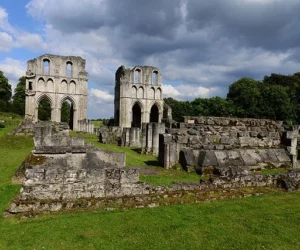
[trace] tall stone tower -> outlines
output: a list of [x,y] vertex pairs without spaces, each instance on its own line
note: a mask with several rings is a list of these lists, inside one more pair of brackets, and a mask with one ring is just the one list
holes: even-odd
[[161,122],[163,114],[163,105],[162,82],[162,76],[157,68],[150,66],[136,66],[132,69],[128,69],[121,65],[116,72],[115,77],[115,83],[114,118],[115,126],[118,126],[122,128],[129,127],[141,127],[141,123],[156,122]]
[[46,99],[51,104],[51,121],[61,122],[61,111],[62,103],[68,99],[71,104],[73,113],[71,114],[73,121],[72,128],[77,131],[78,121],[86,119],[87,115],[87,89],[88,75],[85,69],[85,61],[83,58],[75,56],[60,56],[45,54],[27,62],[26,81],[26,93],[25,116],[33,119],[35,123],[38,119],[38,107],[41,100]]

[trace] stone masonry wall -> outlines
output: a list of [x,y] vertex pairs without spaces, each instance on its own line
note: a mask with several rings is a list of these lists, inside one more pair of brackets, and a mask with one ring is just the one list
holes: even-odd
[[[185,117],[185,123],[178,124],[177,127],[168,129],[166,134],[160,136],[159,156],[159,160],[162,166],[166,168],[170,168],[178,162],[181,154],[184,154],[185,161],[192,162],[195,167],[205,161],[201,156],[208,155],[212,150],[213,159],[217,158],[216,161],[234,162],[238,163],[242,166],[247,166],[256,165],[253,163],[259,163],[274,162],[275,166],[278,163],[283,162],[282,157],[285,159],[284,162],[291,162],[288,156],[293,156],[293,163],[295,162],[296,148],[295,141],[297,141],[298,131],[297,127],[293,132],[289,131],[285,131],[282,122],[263,119],[233,118],[219,117]],[[270,159],[266,159],[257,155],[266,154],[261,149],[269,149],[270,154],[275,156]],[[202,153],[199,158],[200,151],[204,151],[209,153]],[[285,138],[290,141],[287,146]],[[286,153],[283,149],[287,149]]]

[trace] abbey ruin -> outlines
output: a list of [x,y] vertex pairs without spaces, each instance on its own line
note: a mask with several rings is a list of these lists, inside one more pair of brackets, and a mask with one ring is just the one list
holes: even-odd
[[[81,120],[85,120],[87,111],[87,73],[85,69],[85,60],[79,57],[66,57],[45,55],[28,62],[26,89],[26,116],[33,119],[34,149],[14,176],[22,181],[22,188],[18,197],[13,200],[6,213],[32,216],[41,213],[78,208],[91,207],[109,209],[154,206],[204,201],[234,197],[246,197],[276,190],[300,190],[300,173],[298,159],[298,148],[299,126],[288,126],[279,121],[260,119],[213,117],[185,117],[184,122],[180,123],[172,121],[172,111],[163,101],[162,76],[158,68],[147,66],[136,66],[132,68],[118,67],[115,76],[115,96],[114,119],[109,126],[101,126],[98,140],[103,143],[114,143],[123,146],[134,146],[141,149],[141,153],[157,155],[160,166],[166,169],[178,168],[179,166],[189,172],[195,172],[208,178],[195,183],[177,183],[170,186],[152,186],[140,181],[139,177],[141,168],[126,166],[126,154],[96,149],[91,144],[85,143],[83,139],[69,136],[69,127],[60,122],[60,111],[63,100],[68,99],[72,102],[74,113],[73,130],[80,130],[78,126]],[[37,106],[42,98],[49,98],[51,105],[52,122],[37,122]],[[257,170],[285,168],[286,173],[261,175]]]
[[88,75],[85,69],[85,61],[83,58],[75,56],[59,56],[46,54],[27,62],[26,81],[26,97],[25,118],[31,118],[34,122],[38,122],[38,107],[42,99],[45,99],[50,102],[51,108],[51,121],[60,122],[61,120],[61,113],[62,103],[67,100],[71,103],[73,120],[69,127],[75,130],[79,130],[79,122],[87,119],[87,89]]

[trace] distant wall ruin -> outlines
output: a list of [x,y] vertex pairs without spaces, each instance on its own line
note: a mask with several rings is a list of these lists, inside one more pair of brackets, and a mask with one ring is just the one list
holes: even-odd
[[[160,136],[160,145],[159,158],[162,166],[166,168],[170,168],[180,161],[184,165],[198,167],[227,165],[252,166],[263,165],[263,163],[267,164],[271,163],[278,166],[282,164],[292,165],[295,160],[298,131],[294,134],[290,131],[285,131],[282,122],[278,122],[270,120],[261,119],[228,118],[224,117],[185,117],[185,122],[179,124],[177,128],[168,129],[168,133],[164,134]],[[285,143],[289,140],[289,144]]]

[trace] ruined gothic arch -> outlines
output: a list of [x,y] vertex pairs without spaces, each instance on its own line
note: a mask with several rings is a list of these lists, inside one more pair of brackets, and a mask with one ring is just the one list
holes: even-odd
[[69,91],[71,94],[75,94],[76,92],[76,82],[73,80],[71,80],[69,86]]
[[162,92],[161,88],[157,88],[157,89],[155,93],[155,99],[160,100],[158,99],[162,99]]
[[64,95],[61,99],[59,103],[59,107],[61,107],[63,102],[67,100],[70,100],[71,101],[74,108],[75,109],[77,108],[77,104],[74,98],[70,95]]
[[141,125],[143,121],[144,111],[144,106],[140,101],[136,101],[132,103],[131,110],[131,127],[137,127],[141,128]]
[[51,61],[48,57],[44,57],[42,61],[42,69],[43,69],[42,71],[44,75],[50,75],[51,70],[52,66],[52,62]]
[[54,119],[53,118],[53,114],[54,106],[53,98],[48,94],[44,93],[45,94],[41,94],[36,100],[35,108],[35,112],[36,120],[40,119],[39,118],[39,110],[40,104],[42,100],[47,100],[49,102],[51,110],[49,111],[50,113],[50,120]]
[[46,99],[48,99],[51,105],[52,110],[54,107],[54,102],[52,97],[50,97],[52,96],[46,93],[44,93],[40,95],[36,100],[36,106],[37,108],[41,100],[45,98]]
[[152,122],[160,122],[162,118],[163,111],[163,107],[156,101],[152,101],[149,106],[148,113],[149,111],[149,121]]
[[134,69],[133,80],[133,82],[136,84],[140,84],[142,81],[142,77],[143,73],[141,68],[137,67]]
[[132,86],[132,98],[137,98],[137,87],[136,86]]
[[[87,91],[88,77],[85,68],[85,61],[83,58],[76,56],[61,56],[48,54],[44,54],[27,62],[26,81],[26,92],[25,116],[31,118],[34,122],[38,122],[38,106],[41,98],[47,96],[51,104],[51,120],[57,122],[61,122],[61,106],[64,100],[68,99],[70,104],[72,103],[74,108],[74,130],[78,130],[80,121],[86,120],[87,116]],[[71,68],[72,72],[71,76],[66,76],[66,70],[68,61],[69,62],[73,63]],[[45,60],[49,62],[49,72],[44,73],[44,64]]]
[[68,81],[66,79],[62,79],[59,87],[59,92],[65,93],[68,92]]
[[47,92],[53,92],[54,90],[54,82],[53,78],[49,77],[46,82],[45,87]]
[[60,118],[60,122],[62,122],[62,111],[63,104],[65,101],[69,101],[71,106],[69,112],[70,112],[69,115],[70,115],[68,124],[71,130],[75,129],[74,128],[74,125],[75,117],[77,117],[77,113],[76,115],[77,109],[77,105],[76,100],[69,95],[66,95],[62,97],[59,103]]

